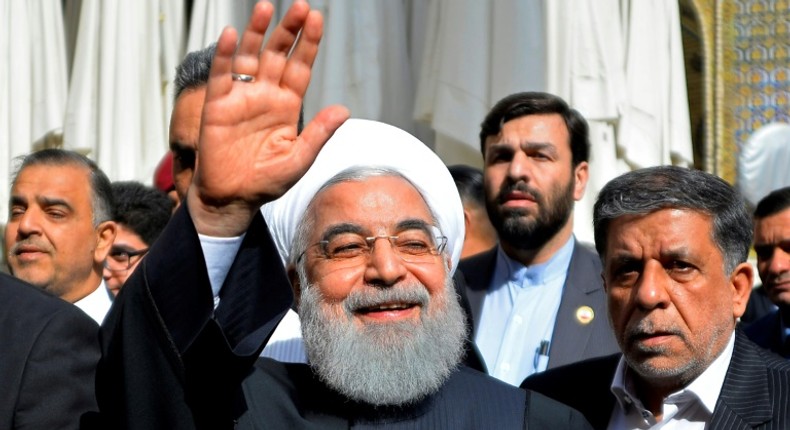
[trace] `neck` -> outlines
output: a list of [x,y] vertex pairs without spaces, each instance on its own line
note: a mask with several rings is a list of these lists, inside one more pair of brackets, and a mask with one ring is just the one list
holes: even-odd
[[526,266],[544,263],[551,259],[566,243],[571,237],[573,230],[573,217],[572,213],[565,225],[550,239],[539,248],[531,249],[523,249],[513,246],[509,243],[501,242],[502,247],[506,255],[510,258]]
[[71,303],[75,303],[93,293],[97,288],[101,286],[102,277],[93,271],[92,271],[89,277],[60,296],[60,298]]

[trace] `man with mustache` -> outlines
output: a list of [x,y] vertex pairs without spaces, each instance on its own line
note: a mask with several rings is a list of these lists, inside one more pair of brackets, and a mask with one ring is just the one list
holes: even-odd
[[790,342],[788,342],[788,327],[790,327],[790,186],[771,192],[758,203],[754,213],[754,246],[757,256],[757,267],[765,292],[778,309],[747,326],[745,332],[754,342],[779,354],[786,358],[790,358]]
[[616,344],[605,318],[605,296],[600,280],[600,263],[595,253],[575,240],[573,233],[573,202],[583,197],[588,177],[589,140],[587,124],[583,117],[558,97],[546,93],[526,92],[511,95],[497,102],[481,125],[480,142],[484,160],[484,183],[488,215],[499,236],[499,247],[461,261],[459,268],[468,282],[465,294],[469,299],[474,339],[490,374],[516,386],[530,374],[579,360],[616,352]]
[[417,139],[397,128],[377,122],[351,119],[338,129],[304,177],[280,199],[262,208],[281,252],[287,260],[289,276],[295,289],[309,365],[280,363],[262,358],[254,375],[245,381],[245,393],[253,398],[250,416],[273,417],[301,428],[317,425],[429,428],[522,428],[526,423],[534,428],[565,428],[585,425],[558,404],[547,404],[544,399],[527,392],[528,410],[524,415],[525,398],[501,382],[461,365],[466,336],[464,314],[455,294],[452,275],[463,246],[463,210],[451,176],[439,158]]
[[116,234],[116,224],[112,221],[113,199],[109,180],[93,161],[78,153],[57,149],[47,149],[24,156],[12,182],[9,217],[5,233],[5,243],[10,271],[14,276],[76,305],[100,324],[111,306],[111,299],[102,277],[103,266]]
[[752,343],[740,330],[736,330],[737,319],[743,314],[752,286],[753,270],[747,259],[752,237],[752,223],[741,195],[722,179],[700,171],[669,166],[637,170],[614,179],[602,189],[594,206],[594,228],[596,247],[603,261],[603,276],[608,298],[609,316],[622,354],[585,361],[535,375],[525,380],[523,385],[580,409],[596,429],[672,428],[701,429],[790,429],[790,403],[786,402],[790,383],[790,363]]

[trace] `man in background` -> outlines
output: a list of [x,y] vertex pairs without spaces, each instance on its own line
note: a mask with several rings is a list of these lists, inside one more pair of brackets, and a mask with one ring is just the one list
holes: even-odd
[[12,181],[9,221],[4,235],[9,267],[14,276],[76,305],[100,324],[111,306],[111,299],[102,279],[104,262],[110,251],[117,229],[112,219],[113,199],[109,180],[93,161],[78,153],[57,149],[48,149],[25,155]]
[[173,207],[173,202],[164,194],[157,189],[146,186],[138,182],[112,182],[112,189],[115,205],[113,220],[117,225],[117,233],[104,267],[103,276],[107,287],[114,296],[118,294],[126,280],[130,276],[169,221]]
[[596,429],[670,428],[745,429],[757,428],[776,429],[790,428],[790,404],[786,401],[790,384],[790,363],[751,343],[735,324],[743,313],[752,287],[753,270],[747,259],[752,237],[752,223],[742,196],[721,178],[696,170],[667,166],[632,171],[609,182],[600,192],[594,208],[594,228],[596,247],[604,263],[603,276],[609,303],[609,316],[622,353],[574,364],[535,375],[522,384],[581,410]]
[[790,358],[790,343],[788,339],[790,324],[790,186],[771,192],[758,203],[754,213],[754,247],[757,257],[757,267],[762,283],[762,288],[770,299],[779,308],[746,327],[746,333],[754,342],[763,347],[769,349],[786,358]]
[[561,99],[550,94],[529,92],[510,95],[497,103],[482,122],[480,142],[484,160],[484,180],[488,214],[499,236],[499,247],[461,261],[459,267],[469,284],[466,292],[471,308],[474,340],[482,355],[489,374],[516,386],[529,374],[572,362],[615,352],[618,348],[606,319],[605,293],[600,278],[600,262],[595,253],[576,241],[572,233],[574,202],[583,196],[587,182],[589,149],[588,128],[585,119]]
[[490,221],[486,209],[483,181],[483,174],[481,170],[467,165],[454,165],[448,167],[458,190],[463,205],[465,228],[464,248],[462,249],[461,258],[465,258],[492,249],[497,244],[497,233]]

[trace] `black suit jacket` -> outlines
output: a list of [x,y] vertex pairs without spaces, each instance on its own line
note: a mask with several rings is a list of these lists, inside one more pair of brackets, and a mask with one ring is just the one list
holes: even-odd
[[[598,255],[576,241],[573,251],[554,328],[549,355],[548,369],[585,359],[610,354],[619,350],[608,320],[606,308],[606,297],[601,278],[601,264]],[[491,250],[462,260],[459,265],[459,269],[464,275],[467,286],[466,291],[462,293],[468,301],[472,320],[473,340],[478,327],[484,299],[493,277],[496,265],[497,247]],[[582,306],[588,306],[594,310],[594,319],[586,325],[580,323],[576,317],[576,311]]]
[[245,409],[240,383],[251,370],[265,343],[292,303],[291,289],[275,247],[262,217],[258,214],[251,224],[223,285],[219,307],[214,312],[212,293],[199,239],[185,206],[183,204],[119,294],[102,327],[102,357],[97,373],[97,394],[101,415],[85,416],[84,428],[141,429],[231,429],[234,421]]
[[[752,429],[777,430],[790,428],[790,402],[787,394],[790,390],[790,363],[752,343],[739,329],[736,334],[732,359],[728,368],[719,398],[714,409],[711,421],[707,428],[719,430]],[[612,356],[599,358],[573,364],[531,376],[524,381],[522,388],[532,389],[579,410],[597,430],[606,428],[616,400],[610,389],[619,358],[617,354]]]
[[786,358],[790,358],[790,349],[786,348],[783,342],[781,334],[780,314],[780,310],[775,310],[771,313],[766,315],[745,327],[743,332],[755,343],[764,348],[772,351]]
[[83,413],[96,409],[94,390],[94,374],[99,357],[98,326],[92,319],[75,306],[10,276],[0,273],[0,377],[0,429],[78,429],[80,417]]
[[318,379],[306,364],[282,363],[264,358],[257,363],[255,372],[243,382],[250,410],[239,421],[238,429],[339,429],[362,428],[413,429],[550,429],[554,430],[591,428],[581,414],[540,394],[518,389],[464,366],[452,373],[439,392],[413,405],[400,407],[374,407],[351,401],[331,390]]

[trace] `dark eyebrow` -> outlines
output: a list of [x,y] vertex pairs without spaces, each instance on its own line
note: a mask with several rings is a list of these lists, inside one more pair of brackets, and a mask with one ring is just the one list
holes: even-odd
[[550,143],[538,142],[522,142],[519,147],[524,151],[541,151],[541,150],[549,152],[553,155],[557,155],[557,150],[556,146]]
[[618,254],[620,255],[615,255],[608,259],[610,266],[619,267],[623,265],[638,261],[638,259],[629,254]]
[[27,199],[21,196],[13,195],[10,198],[10,205],[13,206],[26,206],[27,204]]
[[430,233],[430,228],[431,224],[421,219],[415,218],[409,218],[411,219],[402,220],[396,224],[396,228],[398,232],[408,230],[417,229],[425,231]]
[[321,240],[329,240],[333,237],[342,234],[348,233],[352,233],[361,235],[365,235],[365,230],[360,226],[356,224],[350,223],[341,223],[332,225],[325,229],[321,237]]
[[68,209],[68,210],[72,210],[72,205],[65,200],[58,198],[42,196],[37,199],[43,204],[41,205],[45,207],[58,206],[62,206]]
[[661,256],[663,259],[674,260],[687,260],[690,258],[690,254],[687,248],[683,247],[685,248],[674,249],[661,252]]

